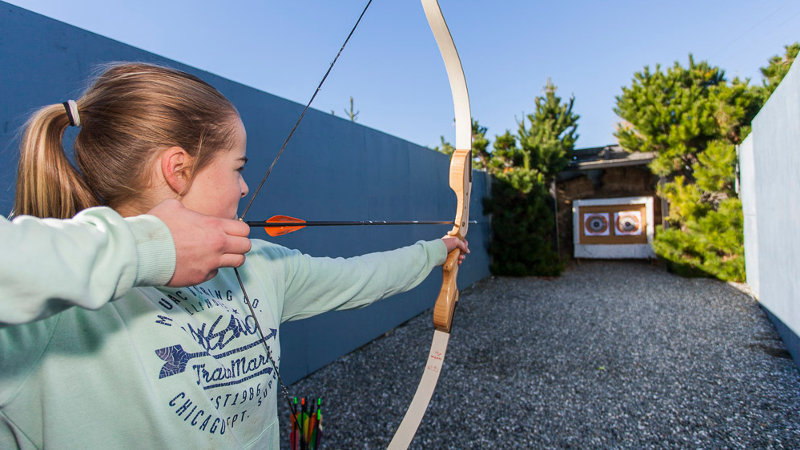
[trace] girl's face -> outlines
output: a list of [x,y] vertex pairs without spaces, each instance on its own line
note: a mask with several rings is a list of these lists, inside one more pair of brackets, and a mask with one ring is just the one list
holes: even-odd
[[184,206],[200,213],[222,218],[236,218],[239,201],[248,194],[248,187],[243,178],[241,173],[247,160],[246,153],[246,132],[241,121],[237,119],[235,125],[234,146],[230,149],[224,149],[218,152],[216,157],[205,167],[197,173],[189,189],[181,199]]

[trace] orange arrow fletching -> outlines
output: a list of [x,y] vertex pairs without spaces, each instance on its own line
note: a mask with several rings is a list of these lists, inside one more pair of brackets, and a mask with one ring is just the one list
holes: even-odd
[[267,223],[296,223],[300,224],[296,226],[286,225],[288,226],[264,227],[264,228],[268,235],[273,237],[285,235],[301,229],[305,227],[305,220],[283,215],[275,215],[266,220]]

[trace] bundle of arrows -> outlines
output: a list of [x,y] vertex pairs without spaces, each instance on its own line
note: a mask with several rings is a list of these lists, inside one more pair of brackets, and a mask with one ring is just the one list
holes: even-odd
[[290,446],[291,450],[314,450],[318,449],[322,430],[322,414],[321,409],[322,399],[318,398],[315,404],[308,404],[303,396],[300,401],[300,408],[297,407],[298,398],[294,397],[294,412],[290,412],[291,416],[291,423]]

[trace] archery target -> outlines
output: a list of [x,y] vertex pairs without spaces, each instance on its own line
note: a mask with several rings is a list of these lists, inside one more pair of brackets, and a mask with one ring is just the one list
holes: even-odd
[[649,258],[656,257],[651,245],[654,236],[653,215],[653,197],[627,197],[623,198],[583,199],[573,200],[573,221],[574,255],[579,258]]
[[622,211],[614,213],[615,235],[626,236],[630,236],[641,235],[643,232],[641,211]]
[[586,236],[607,236],[610,234],[609,219],[609,213],[587,213],[584,217],[584,232]]
[[647,244],[650,231],[648,231],[648,205],[652,203],[645,201],[627,204],[622,202],[618,203],[613,199],[591,199],[589,200],[579,200],[579,204],[575,211],[577,221],[575,230],[578,244],[585,245],[616,245]]

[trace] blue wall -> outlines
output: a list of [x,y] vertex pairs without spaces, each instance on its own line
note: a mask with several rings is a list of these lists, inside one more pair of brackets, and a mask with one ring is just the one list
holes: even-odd
[[[310,110],[249,213],[248,219],[265,218],[278,213],[323,220],[376,219],[449,219],[455,215],[455,199],[447,181],[448,157],[407,141],[315,110]],[[57,103],[79,96],[94,67],[110,61],[135,60],[167,65],[195,74],[214,85],[238,107],[248,132],[248,167],[243,175],[253,190],[302,109],[301,105],[257,90],[2,2],[0,2],[0,177],[0,212],[7,215],[13,204],[19,130],[30,113],[42,105]],[[438,269],[419,288],[360,310],[330,313],[282,326],[282,377],[293,382],[431,307],[442,279]],[[348,256],[396,248],[419,240],[441,237],[449,228],[432,227],[353,227],[312,229],[279,238],[272,241],[313,255]],[[470,216],[481,223],[470,227],[469,237],[471,254],[458,275],[461,288],[488,275],[488,218],[482,215],[481,199],[487,193],[488,179],[483,172],[475,172]],[[253,231],[252,238],[266,238],[265,232]]]

